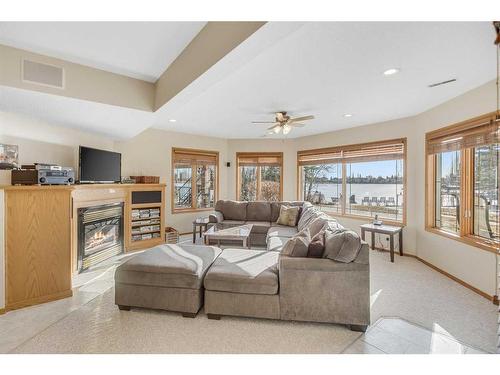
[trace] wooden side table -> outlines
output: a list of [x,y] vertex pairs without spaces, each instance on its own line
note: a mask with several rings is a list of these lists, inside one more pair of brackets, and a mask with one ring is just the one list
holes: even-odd
[[198,227],[199,228],[199,232],[200,238],[202,237],[203,233],[207,230],[209,222],[209,218],[198,218],[193,221],[193,245],[196,241],[196,235],[198,231]]
[[373,250],[375,247],[375,233],[389,235],[390,237],[390,254],[391,262],[394,262],[394,235],[398,234],[399,246],[399,252],[400,256],[403,256],[403,228],[401,227],[385,225],[364,224],[360,226],[361,230],[361,236],[364,241],[365,239],[365,232],[371,232],[371,245]]

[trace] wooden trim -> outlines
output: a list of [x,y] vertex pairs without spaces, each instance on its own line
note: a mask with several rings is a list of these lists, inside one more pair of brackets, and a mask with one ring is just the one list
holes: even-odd
[[[189,153],[196,155],[204,155],[215,156],[216,159],[215,164],[215,184],[214,205],[219,198],[219,152],[217,151],[172,147],[171,154],[171,175],[170,182],[171,192],[170,196],[171,206],[171,212],[172,214],[213,210],[215,207],[205,208],[196,208],[195,205],[196,204],[195,199],[196,194],[192,194],[192,198],[191,207],[187,208],[175,208],[175,190],[174,183],[175,161],[174,155],[176,152]],[[196,188],[196,168],[193,168],[195,164],[191,164],[192,172],[191,181],[192,192],[195,192]]]
[[0,315],[2,315],[6,313],[6,309],[4,308],[0,308]]
[[477,237],[469,235],[463,236],[450,232],[445,231],[434,227],[427,227],[424,229],[428,232],[432,233],[454,240],[468,245],[472,247],[490,252],[497,254],[498,252],[498,245],[489,243]]
[[[284,167],[283,169],[284,161],[283,152],[237,152],[236,155],[236,200],[240,200],[241,189],[240,180],[241,182],[240,167],[240,162],[239,164],[240,157],[242,158],[246,157],[273,156],[278,157],[280,161],[280,185],[279,200],[283,200],[283,185],[284,177],[283,179],[284,171]],[[260,166],[257,166],[256,176],[257,180],[257,201],[260,200],[260,191],[261,179]]]
[[428,143],[430,140],[457,133],[482,124],[495,117],[497,113],[493,112],[484,115],[426,133],[425,140],[425,201],[425,230],[429,232],[461,242],[473,247],[491,252],[497,253],[500,243],[479,237],[474,234],[474,155],[474,148],[466,148],[460,150],[460,214],[460,224],[459,233],[448,232],[436,227],[435,207],[436,185],[435,187],[436,175],[436,162],[437,158],[436,154],[428,154]]
[[[387,224],[401,226],[406,226],[407,220],[407,202],[408,198],[407,167],[407,138],[399,138],[388,140],[371,142],[359,144],[355,144],[344,146],[338,146],[326,148],[298,151],[297,154],[297,200],[302,200],[302,181],[299,162],[299,155],[312,155],[316,153],[327,152],[333,152],[341,150],[347,150],[356,149],[361,147],[382,145],[386,144],[399,143],[403,143],[403,187],[403,215],[402,220],[382,220]],[[333,213],[329,215],[334,216],[359,219],[366,219],[373,220],[372,216],[355,215],[346,213],[346,201],[347,197],[346,182],[346,164],[351,161],[345,160],[339,160],[339,164],[342,164],[342,190],[341,213]]]
[[68,290],[49,295],[39,297],[27,300],[20,301],[6,305],[5,311],[10,311],[22,308],[29,306],[36,305],[61,299],[71,297],[73,294],[72,289]]
[[[427,266],[447,277],[478,294],[483,297],[489,300],[494,304],[498,305],[498,295],[490,295],[471,285],[455,276],[452,275],[429,262],[421,258],[414,254],[404,253],[403,256],[413,258],[421,262]],[[374,250],[386,252],[390,252],[390,250],[378,247]]]

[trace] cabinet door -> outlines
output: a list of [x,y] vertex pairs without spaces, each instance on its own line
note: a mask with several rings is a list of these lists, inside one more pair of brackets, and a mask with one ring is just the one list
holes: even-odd
[[6,199],[6,301],[7,309],[13,309],[66,297],[71,295],[71,264],[70,189],[35,189],[7,190]]

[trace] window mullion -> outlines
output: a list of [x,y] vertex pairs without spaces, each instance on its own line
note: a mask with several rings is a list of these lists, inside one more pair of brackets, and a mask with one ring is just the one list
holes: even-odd
[[191,189],[192,189],[191,192],[192,197],[191,198],[191,208],[195,209],[196,207],[196,194],[197,196],[196,189],[197,171],[196,164],[192,164],[191,167],[192,171],[191,176],[192,174]]
[[342,190],[341,209],[341,214],[345,216],[346,210],[346,194],[347,196],[346,185],[347,175],[346,173],[347,169],[345,161],[342,161]]

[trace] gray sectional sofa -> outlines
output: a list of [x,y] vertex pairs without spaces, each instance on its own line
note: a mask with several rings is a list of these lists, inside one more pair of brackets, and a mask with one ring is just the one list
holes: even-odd
[[[369,247],[362,241],[353,260],[346,263],[327,258],[295,257],[287,256],[281,253],[286,243],[305,228],[312,233],[323,230],[333,233],[343,229],[341,225],[306,202],[249,202],[219,201],[216,205],[216,211],[210,215],[210,221],[221,228],[252,223],[253,227],[250,240],[253,246],[262,246],[262,250],[235,248],[220,249],[214,246],[176,245],[161,245],[134,257],[117,268],[116,275],[115,303],[122,309],[128,309],[132,306],[156,308],[182,312],[184,316],[195,316],[203,305],[208,318],[217,319],[225,315],[287,320],[347,324],[352,330],[365,331],[370,322]],[[299,206],[302,212],[296,227],[276,225],[280,205]]]

